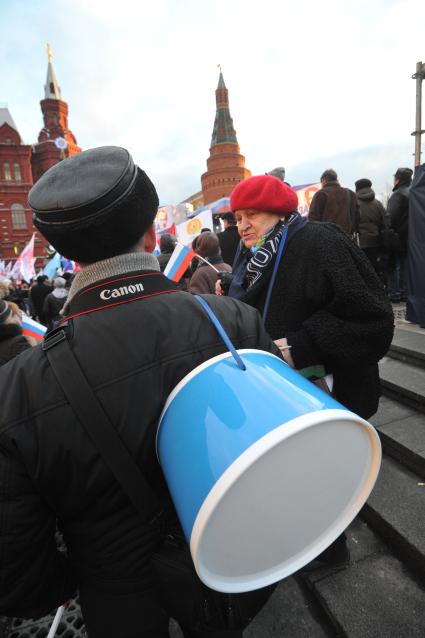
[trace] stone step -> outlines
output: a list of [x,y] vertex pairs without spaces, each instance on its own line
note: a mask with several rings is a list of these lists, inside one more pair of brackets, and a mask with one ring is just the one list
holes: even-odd
[[418,329],[416,330],[410,330],[399,328],[395,328],[394,335],[388,355],[392,358],[400,360],[420,367],[425,368],[425,330]]
[[392,398],[422,412],[425,412],[425,369],[387,356],[382,359],[379,364],[379,370],[381,381],[383,394]]
[[369,420],[379,432],[384,452],[401,463],[407,468],[425,478],[425,415],[405,405],[398,403],[387,397],[381,397],[378,412]]
[[368,526],[364,522],[357,518],[346,532],[351,555],[350,565],[339,569],[320,569],[300,575],[328,616],[334,627],[336,637],[350,638],[422,638],[425,634],[425,588]]
[[418,575],[425,584],[425,477],[411,472],[389,457],[384,457],[376,485],[362,511],[361,516],[386,542],[409,568]]

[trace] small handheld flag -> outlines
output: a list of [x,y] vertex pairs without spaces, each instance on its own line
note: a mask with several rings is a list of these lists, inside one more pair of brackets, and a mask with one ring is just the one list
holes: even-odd
[[31,318],[24,314],[22,316],[22,331],[24,335],[34,338],[37,342],[42,342],[44,338],[44,335],[47,329],[45,326],[37,322]]
[[164,275],[173,281],[178,282],[184,274],[191,262],[191,261],[195,256],[195,252],[190,248],[179,243],[178,242],[164,271]]

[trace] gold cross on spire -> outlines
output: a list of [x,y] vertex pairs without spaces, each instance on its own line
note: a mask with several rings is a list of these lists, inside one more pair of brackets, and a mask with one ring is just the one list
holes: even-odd
[[45,49],[47,53],[48,60],[49,64],[52,60],[52,50],[49,43],[46,43],[45,45]]

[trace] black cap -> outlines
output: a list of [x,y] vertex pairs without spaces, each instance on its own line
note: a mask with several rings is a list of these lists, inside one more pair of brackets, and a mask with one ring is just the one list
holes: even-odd
[[47,171],[30,190],[28,200],[34,212],[34,222],[42,231],[45,225],[74,227],[84,220],[84,224],[104,215],[120,203],[133,188],[137,175],[137,169],[128,151],[121,147],[107,146],[85,151],[57,164]]
[[355,187],[356,191],[358,191],[365,188],[371,188],[372,186],[372,181],[366,178],[363,178],[358,180],[355,183]]
[[34,212],[34,224],[59,253],[82,263],[93,263],[131,250],[153,222],[159,203],[155,187],[145,172],[134,164],[130,154],[125,148],[107,146],[89,150],[63,160],[45,172],[29,192],[29,203]]

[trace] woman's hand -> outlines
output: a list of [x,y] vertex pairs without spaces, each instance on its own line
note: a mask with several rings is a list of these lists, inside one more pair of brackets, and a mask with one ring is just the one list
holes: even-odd
[[282,356],[285,361],[290,367],[295,368],[295,365],[290,351],[291,347],[288,343],[286,338],[279,338],[281,339],[274,340],[274,342],[280,350]]
[[221,281],[219,280],[217,280],[215,284],[215,294],[219,296],[221,296],[223,295],[223,291],[221,285]]

